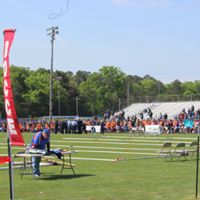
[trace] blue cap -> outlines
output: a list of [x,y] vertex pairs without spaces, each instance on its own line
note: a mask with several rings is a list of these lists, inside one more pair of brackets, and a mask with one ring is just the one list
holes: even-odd
[[50,134],[50,130],[49,129],[45,129],[41,132],[47,133],[45,134]]

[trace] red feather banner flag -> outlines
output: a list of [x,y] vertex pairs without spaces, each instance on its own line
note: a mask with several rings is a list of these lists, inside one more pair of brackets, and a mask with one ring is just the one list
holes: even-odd
[[0,156],[0,164],[3,164],[11,161],[10,157],[6,156]]
[[3,84],[4,98],[5,107],[7,120],[7,125],[8,133],[10,137],[10,144],[13,146],[24,146],[24,140],[20,131],[16,112],[15,108],[13,95],[10,77],[9,55],[10,49],[14,38],[15,30],[11,29],[7,29],[5,30],[4,31],[4,40],[3,59],[3,69],[4,71],[3,76],[4,80]]

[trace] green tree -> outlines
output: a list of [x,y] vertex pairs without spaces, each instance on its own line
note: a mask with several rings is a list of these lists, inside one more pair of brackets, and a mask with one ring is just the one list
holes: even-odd
[[174,95],[181,94],[182,93],[182,89],[181,85],[182,83],[178,80],[177,79],[172,82],[166,85],[167,90],[167,94],[176,94]]
[[81,85],[79,84],[81,83],[87,80],[87,79],[90,75],[91,73],[90,72],[82,71],[77,71],[75,75],[75,79],[77,83],[77,85]]
[[12,65],[10,69],[11,71],[11,82],[13,90],[15,105],[16,110],[19,117],[26,117],[29,110],[28,104],[25,102],[24,98],[23,98],[26,93],[28,90],[28,88],[25,83],[26,78],[29,77],[30,71],[28,68],[19,67],[13,66]]
[[23,96],[24,100],[25,98],[25,103],[28,105],[31,115],[36,116],[47,116],[49,111],[49,74],[47,70],[41,69],[36,70],[38,71],[33,71],[29,74],[31,75],[25,79],[25,83],[28,89],[28,90]]
[[196,93],[199,94],[200,94],[200,81],[195,81],[194,84]]
[[186,82],[185,82],[181,84],[182,90],[183,95],[185,96],[189,95],[193,95],[196,94],[196,90],[195,83],[194,83],[190,81]]
[[156,81],[152,79],[147,78],[149,79],[144,79],[141,81],[140,82],[141,89],[144,95],[151,96],[155,96],[158,92],[158,85]]
[[54,87],[53,104],[53,114],[54,112],[57,116],[59,113],[59,109],[58,107],[60,102],[60,114],[63,115],[69,115],[68,109],[69,105],[69,91],[68,93],[69,89],[68,77],[65,72],[64,72],[57,70],[56,72],[55,70],[54,76],[53,89]]
[[88,77],[86,81],[81,83],[79,87],[80,92],[82,97],[83,96],[84,96],[88,106],[89,110],[94,114],[101,113],[107,109],[109,108],[113,110],[116,110],[118,106],[118,99],[123,95],[126,90],[125,83],[126,77],[125,75],[119,68],[111,66],[103,66],[99,71],[99,73],[93,73]]

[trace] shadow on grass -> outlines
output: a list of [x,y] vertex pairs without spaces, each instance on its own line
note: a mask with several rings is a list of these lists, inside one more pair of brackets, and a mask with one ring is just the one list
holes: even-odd
[[74,175],[48,175],[40,177],[38,180],[53,180],[68,179],[81,178],[83,177],[96,176],[92,174],[76,174]]

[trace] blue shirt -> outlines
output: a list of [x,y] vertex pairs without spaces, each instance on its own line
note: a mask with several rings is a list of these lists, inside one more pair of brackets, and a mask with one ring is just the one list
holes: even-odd
[[39,132],[38,132],[33,136],[31,144],[32,146],[32,148],[39,149],[45,150],[43,149],[45,149],[45,145],[50,141],[50,136],[49,134],[47,139],[46,137],[46,139],[42,137],[42,131],[41,131]]

